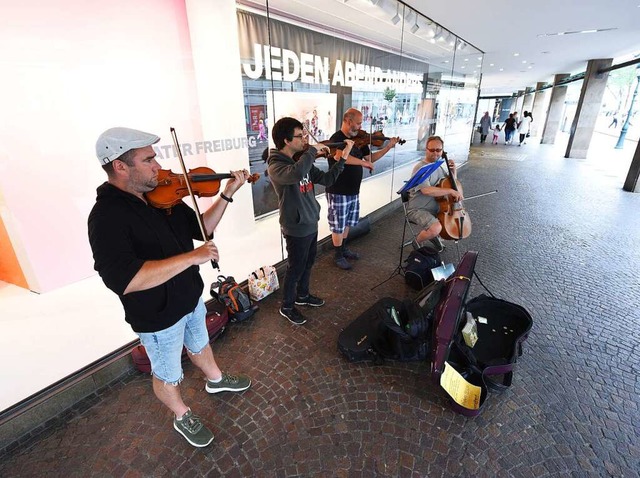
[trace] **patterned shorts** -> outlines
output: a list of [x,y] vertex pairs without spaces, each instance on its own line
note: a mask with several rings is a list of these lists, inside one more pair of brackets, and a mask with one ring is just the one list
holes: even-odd
[[343,233],[347,226],[357,226],[359,219],[359,195],[343,195],[326,193],[328,208],[328,220],[330,229],[332,233]]

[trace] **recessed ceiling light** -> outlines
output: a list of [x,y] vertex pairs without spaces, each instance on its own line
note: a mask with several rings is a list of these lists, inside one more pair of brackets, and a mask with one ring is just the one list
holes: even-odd
[[465,69],[465,66],[461,66],[461,69]]
[[482,60],[482,57],[477,57],[478,60]]
[[464,61],[467,62],[470,60],[467,58],[465,58]]
[[504,69],[505,68],[500,68],[499,71],[503,71]]
[[619,28],[604,28],[602,29],[590,29],[578,31],[571,31],[551,33],[539,34],[536,36],[538,37],[561,36],[574,34],[578,34],[595,33],[615,30]]
[[522,63],[525,64],[528,62],[526,60],[522,60]]
[[519,56],[519,53],[514,53],[513,56],[515,57]]
[[488,66],[492,66],[491,67],[495,65],[492,63]]

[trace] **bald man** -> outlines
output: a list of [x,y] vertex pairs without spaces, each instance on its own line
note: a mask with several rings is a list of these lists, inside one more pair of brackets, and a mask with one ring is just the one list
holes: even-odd
[[[363,168],[373,171],[373,163],[382,157],[393,148],[398,141],[398,137],[390,139],[384,147],[372,153],[367,144],[361,148],[353,146],[346,161],[344,170],[333,185],[325,189],[328,205],[328,218],[335,254],[335,260],[336,266],[343,270],[349,270],[353,266],[348,260],[359,260],[359,255],[346,247],[345,242],[351,226],[357,225],[359,218],[359,195],[363,174]],[[363,120],[362,112],[354,108],[350,108],[344,113],[341,129],[331,136],[330,142],[341,142],[355,137],[361,128]],[[328,158],[329,166],[331,166],[336,162],[334,158]]]

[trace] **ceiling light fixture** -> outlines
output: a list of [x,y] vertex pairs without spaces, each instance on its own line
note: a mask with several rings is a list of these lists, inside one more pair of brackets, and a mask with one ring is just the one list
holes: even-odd
[[418,26],[417,22],[418,18],[418,14],[416,10],[415,15],[416,16],[414,25],[412,26],[410,30],[412,34],[415,34],[420,27]]
[[372,5],[374,5],[374,6],[378,4],[379,2],[379,0],[370,0]]
[[393,18],[392,16],[391,22],[395,25],[399,22],[401,18],[399,14],[399,3],[397,3],[397,9],[396,14]]

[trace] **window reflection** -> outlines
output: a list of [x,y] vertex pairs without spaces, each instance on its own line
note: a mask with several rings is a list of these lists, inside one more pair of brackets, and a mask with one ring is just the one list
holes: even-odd
[[[481,53],[436,23],[394,0],[333,2],[329,13],[325,0],[270,0],[268,12],[264,2],[238,1],[238,20],[246,119],[251,171],[264,175],[253,187],[255,216],[261,216],[277,209],[277,202],[265,171],[264,150],[270,146],[269,127],[282,116],[293,116],[299,119],[317,140],[327,139],[339,128],[344,111],[352,106],[363,113],[363,128],[368,132],[383,130],[386,137],[399,136],[407,142],[377,162],[374,174],[368,180],[421,158],[424,154],[426,137],[435,134],[444,136],[448,150],[459,161],[467,160],[480,75]],[[318,160],[317,167],[326,168],[326,161]],[[320,187],[315,190],[320,194],[324,190]]]

